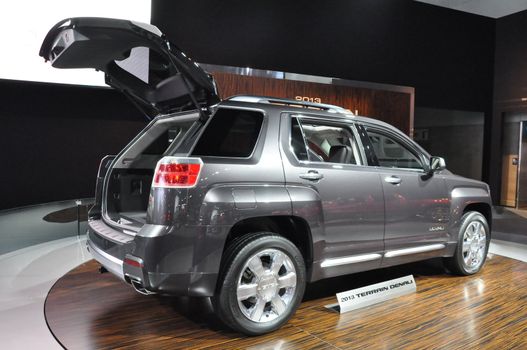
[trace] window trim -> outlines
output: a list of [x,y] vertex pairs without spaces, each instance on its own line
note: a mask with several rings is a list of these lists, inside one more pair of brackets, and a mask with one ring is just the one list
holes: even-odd
[[309,162],[309,149],[307,144],[305,135],[302,124],[300,123],[299,118],[295,117],[291,115],[289,119],[290,123],[289,134],[289,140],[288,144],[292,149],[292,139],[293,139],[292,135],[293,119],[295,119],[299,127],[303,141],[303,142],[307,157],[307,160],[299,160],[295,152],[291,150],[291,152],[298,162]]
[[[396,133],[384,127],[378,125],[363,123],[362,125],[366,134],[367,142],[371,147],[372,153],[375,157],[377,164],[369,166],[379,167],[377,168],[382,169],[398,170],[407,172],[422,173],[427,173],[427,158],[425,154],[420,151],[413,145],[407,140],[402,137]],[[421,162],[421,169],[413,168],[387,167],[381,165],[375,152],[372,144],[368,134],[368,129],[387,137],[395,139],[397,141],[401,144]]]

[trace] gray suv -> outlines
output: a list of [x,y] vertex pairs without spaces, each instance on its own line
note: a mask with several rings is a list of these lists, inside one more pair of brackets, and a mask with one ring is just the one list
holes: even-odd
[[220,101],[213,79],[165,38],[156,27],[131,21],[96,18],[72,18],[61,22],[51,29],[43,43],[40,54],[56,68],[91,67],[105,72],[107,83],[125,94],[148,115],[155,116],[149,125],[117,155],[104,158],[98,172],[95,204],[89,214],[88,247],[93,256],[109,271],[142,293],[211,297],[217,314],[230,327],[245,334],[256,335],[276,330],[291,317],[301,301],[306,283],[331,277],[442,256],[450,272],[467,275],[478,272],[484,263],[490,241],[491,203],[488,185],[455,175],[448,171],[442,158],[432,156],[397,129],[380,121],[357,116],[339,107],[266,97],[240,96]]

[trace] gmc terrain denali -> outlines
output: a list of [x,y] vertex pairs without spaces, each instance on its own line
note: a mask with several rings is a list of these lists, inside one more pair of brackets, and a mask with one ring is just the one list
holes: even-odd
[[484,263],[490,239],[491,205],[488,185],[458,176],[446,171],[443,159],[429,154],[400,131],[380,121],[356,116],[339,107],[263,97],[240,96],[220,101],[213,79],[165,38],[155,26],[123,20],[96,18],[72,18],[60,22],[50,30],[39,53],[56,68],[91,67],[105,72],[106,82],[129,97],[146,112],[156,116],[150,124],[117,155],[103,158],[97,177],[96,201],[89,214],[88,246],[91,253],[107,270],[133,286],[138,292],[211,297],[217,314],[230,327],[246,334],[257,335],[277,329],[290,318],[301,301],[306,283],[330,277],[442,256],[450,271],[463,275],[477,273]]

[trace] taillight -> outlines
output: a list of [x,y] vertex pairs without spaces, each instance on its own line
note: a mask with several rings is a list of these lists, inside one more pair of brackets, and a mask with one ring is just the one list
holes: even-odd
[[200,158],[168,157],[164,157],[158,162],[155,173],[152,187],[168,187],[172,188],[187,187],[192,187],[196,185],[202,165],[203,164]]

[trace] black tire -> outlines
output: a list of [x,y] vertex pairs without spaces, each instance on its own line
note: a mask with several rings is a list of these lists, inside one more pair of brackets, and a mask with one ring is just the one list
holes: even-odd
[[[458,243],[453,256],[443,259],[445,267],[451,272],[460,275],[471,275],[479,272],[485,262],[489,246],[491,236],[490,235],[490,228],[486,219],[481,213],[474,211],[466,212],[462,217],[458,233]],[[469,252],[463,252],[463,245],[466,241],[465,232],[469,229],[479,224],[484,231],[485,235],[485,243],[483,252],[481,259],[476,262],[473,259],[474,265],[467,264],[466,259],[471,260],[468,256]]]
[[[302,254],[294,244],[285,238],[276,234],[265,232],[259,232],[246,234],[232,242],[225,251],[222,261],[216,294],[212,299],[213,305],[216,313],[225,324],[234,330],[247,335],[259,335],[274,331],[287,322],[296,310],[302,299],[306,283],[306,276],[304,260]],[[256,294],[245,300],[238,301],[238,288],[240,286],[258,286]],[[256,313],[259,320],[258,322],[251,319],[246,314],[252,305],[253,312],[264,302],[265,307],[260,307],[262,313]],[[260,277],[251,271],[250,261],[259,261],[264,269],[260,270]],[[293,286],[281,288],[280,284],[286,275],[294,277],[287,279],[291,283],[297,283]],[[280,308],[276,308],[275,298],[278,297],[288,300]],[[284,261],[282,265],[278,262],[273,265],[276,256],[282,255]],[[280,266],[277,273],[273,274],[273,266]],[[273,295],[273,300],[267,301],[265,300]],[[292,272],[296,274],[296,282],[292,282],[295,278]]]

